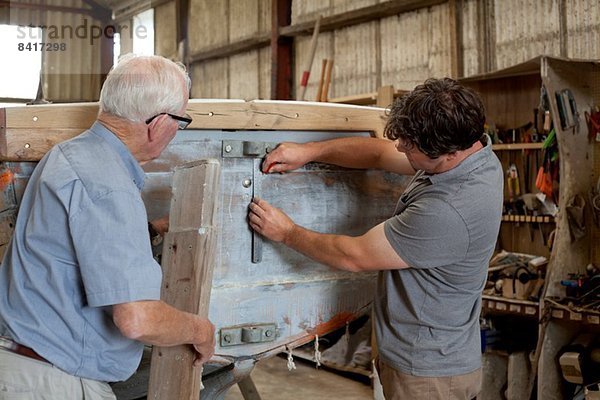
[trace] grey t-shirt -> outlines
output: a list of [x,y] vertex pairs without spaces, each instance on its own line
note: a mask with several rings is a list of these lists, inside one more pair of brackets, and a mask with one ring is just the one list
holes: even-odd
[[451,170],[440,174],[429,175],[419,170],[398,202],[394,216],[385,222],[384,229],[388,241],[410,268],[380,272],[375,303],[377,339],[381,360],[403,373],[421,376],[452,376],[472,372],[481,366],[479,319],[481,303],[481,293],[485,283],[488,263],[494,249],[501,221],[503,194],[503,175],[500,162],[492,151],[489,139],[487,145]]

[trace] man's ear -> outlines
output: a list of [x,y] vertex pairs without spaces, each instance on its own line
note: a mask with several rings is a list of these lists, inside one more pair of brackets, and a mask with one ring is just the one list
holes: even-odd
[[445,156],[447,161],[453,161],[457,156],[457,152],[453,152],[451,153],[447,153]]
[[166,115],[160,115],[152,120],[147,126],[147,132],[148,142],[152,142],[157,139],[157,135],[159,134],[161,124],[163,124],[165,119]]

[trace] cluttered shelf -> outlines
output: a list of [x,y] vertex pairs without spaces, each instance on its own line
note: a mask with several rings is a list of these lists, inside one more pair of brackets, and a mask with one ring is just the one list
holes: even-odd
[[526,254],[501,251],[492,258],[488,270],[488,277],[482,298],[482,310],[487,314],[509,314],[535,318],[539,317],[539,299],[543,286],[547,261],[546,257]]
[[539,302],[535,301],[512,299],[491,295],[482,295],[482,309],[487,312],[515,314],[528,317],[537,318],[539,310]]
[[561,279],[560,283],[565,289],[565,295],[560,297],[548,297],[544,299],[546,307],[551,310],[550,316],[555,319],[570,321],[577,321],[585,324],[600,325],[600,270],[595,264],[588,264],[585,269],[585,273],[570,273],[566,279]]
[[593,325],[600,325],[600,311],[592,308],[569,305],[565,305],[552,299],[545,299],[547,306],[550,310],[550,314],[552,318],[568,321],[573,321]]
[[547,215],[537,216],[523,215],[519,215],[507,214],[502,216],[502,222],[512,222],[519,223],[523,222],[528,223],[555,223],[555,218],[551,216]]

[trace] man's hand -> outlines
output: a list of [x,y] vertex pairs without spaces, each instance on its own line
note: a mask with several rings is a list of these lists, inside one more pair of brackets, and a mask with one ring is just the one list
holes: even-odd
[[302,144],[287,142],[279,145],[267,155],[262,165],[262,170],[264,173],[283,172],[294,170],[301,167],[312,160],[312,148],[310,143]]
[[184,344],[191,344],[197,354],[193,365],[198,366],[208,361],[213,356],[215,347],[215,327],[210,321],[197,315],[179,310],[160,300],[144,300],[117,304],[113,305],[113,321],[121,333],[128,338],[157,346],[169,347]]
[[294,222],[284,213],[280,210],[272,206],[264,200],[255,197],[249,205],[249,223],[253,230],[265,237],[273,241],[286,243],[292,232],[295,226]]
[[202,332],[204,337],[201,342],[193,344],[195,350],[197,354],[193,365],[196,367],[201,365],[210,360],[214,353],[216,343],[215,338],[215,327],[210,321],[206,320],[206,325]]

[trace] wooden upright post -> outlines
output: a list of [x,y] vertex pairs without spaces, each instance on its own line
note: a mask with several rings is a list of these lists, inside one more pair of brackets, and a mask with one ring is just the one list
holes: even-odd
[[[220,163],[212,159],[193,162],[176,168],[174,173],[168,232],[165,237],[163,248],[163,284],[160,298],[167,303],[181,310],[207,317],[209,309],[217,234],[216,220],[220,187]],[[202,369],[193,367],[195,352],[190,344],[170,347],[154,347],[152,353],[148,399],[166,400],[171,399],[186,400],[199,399]]]
[[281,35],[279,30],[283,27],[289,26],[291,22],[291,0],[271,0],[272,11],[271,28],[271,100],[288,100],[292,99],[292,87],[293,83],[292,78],[293,38]]

